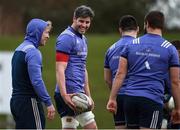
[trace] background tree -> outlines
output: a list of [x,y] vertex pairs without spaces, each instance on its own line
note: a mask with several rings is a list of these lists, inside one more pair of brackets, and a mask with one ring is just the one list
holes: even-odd
[[53,32],[56,34],[60,32],[72,23],[72,17],[74,9],[78,6],[84,4],[92,7],[95,12],[95,16],[93,21],[93,25],[90,31],[98,33],[110,33],[115,31],[118,27],[118,21],[121,16],[126,14],[130,14],[136,17],[141,28],[143,26],[143,22],[144,16],[147,11],[147,5],[154,1],[152,0],[140,0],[136,1],[128,0],[112,0],[114,1],[106,0],[51,0],[12,0],[14,1],[6,0],[0,0],[0,35],[11,35],[20,34],[25,31],[25,27],[28,21],[32,18],[41,18],[47,20],[51,20],[53,23]]

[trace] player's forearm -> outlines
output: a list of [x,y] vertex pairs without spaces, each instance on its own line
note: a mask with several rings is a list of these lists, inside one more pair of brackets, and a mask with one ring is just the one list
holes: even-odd
[[43,81],[41,85],[39,83],[39,87],[36,87],[34,88],[38,96],[41,100],[41,101],[45,103],[46,106],[51,106],[52,104],[51,98],[50,97],[46,89],[46,86],[45,88]]
[[175,104],[175,108],[180,110],[180,93],[179,95],[180,90],[180,86],[179,81],[172,81],[172,94]]
[[110,99],[114,100],[115,98],[116,100],[117,94],[123,83],[127,73],[127,59],[126,59],[122,57],[121,57],[119,61],[119,65],[118,69],[116,73],[115,80],[113,82],[112,89],[110,95]]
[[65,80],[65,76],[64,72],[59,71],[55,73],[58,73],[56,74],[58,86],[59,86],[60,92],[62,96],[65,95],[66,95],[66,91]]
[[109,88],[111,89],[112,85],[112,74],[110,69],[108,68],[104,68],[104,79]]
[[170,70],[170,76],[171,84],[172,94],[175,104],[175,109],[179,109],[180,111],[180,94],[179,96],[180,89],[179,74],[179,67],[171,67]]
[[65,73],[66,65],[64,63],[57,63],[56,66],[56,78],[60,91],[60,92],[62,96],[67,94],[66,89]]
[[113,82],[112,89],[111,87],[110,99],[116,99],[117,95],[118,92],[122,85],[126,75],[125,73],[117,72],[115,78],[115,80]]
[[108,78],[106,78],[104,79],[109,88],[111,89],[112,85],[112,80]]
[[29,65],[28,67],[28,71],[31,82],[36,93],[41,100],[41,101],[45,103],[46,106],[48,106],[52,105],[51,99],[47,91],[46,87],[42,78],[41,71],[41,67],[39,66],[40,67],[33,65]]
[[87,96],[91,97],[90,88],[89,90],[89,85],[85,85],[85,86],[84,90]]
[[91,93],[90,92],[88,78],[88,73],[86,69],[85,71],[85,85],[84,90],[87,96],[91,97]]

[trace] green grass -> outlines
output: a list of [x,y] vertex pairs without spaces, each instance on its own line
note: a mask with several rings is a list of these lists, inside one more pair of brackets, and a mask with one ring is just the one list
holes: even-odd
[[[113,43],[119,39],[119,35],[117,34],[104,34],[106,35],[100,34],[89,34],[88,36],[87,34],[88,42],[89,42],[88,47],[89,47],[88,52],[87,67],[89,75],[89,80],[91,92],[93,98],[95,103],[95,108],[93,112],[95,113],[95,117],[98,127],[99,128],[104,129],[102,128],[107,128],[111,129],[114,128],[112,114],[111,114],[107,111],[106,110],[106,105],[108,98],[109,94],[109,90],[105,83],[104,82],[103,76],[104,60],[105,53],[108,47]],[[45,47],[40,48],[42,52],[43,58],[43,77],[49,93],[53,100],[53,96],[56,82],[55,73],[55,45],[56,37],[52,36]],[[12,51],[22,42],[23,38],[24,37],[0,37],[0,51]],[[47,128],[55,129],[57,128],[61,128],[61,126],[60,119],[56,111],[56,116],[54,120],[52,121],[47,120]],[[172,40],[177,39],[179,38],[179,34],[171,33],[173,34],[165,34],[164,37],[171,41]]]

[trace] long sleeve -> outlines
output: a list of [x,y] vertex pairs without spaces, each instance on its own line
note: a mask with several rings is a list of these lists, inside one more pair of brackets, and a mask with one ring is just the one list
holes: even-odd
[[51,99],[47,91],[46,87],[42,78],[42,57],[40,51],[36,49],[31,49],[33,50],[28,51],[26,55],[26,59],[27,63],[29,76],[33,87],[34,87],[34,89],[39,98],[44,102],[46,106],[50,106],[52,104]]

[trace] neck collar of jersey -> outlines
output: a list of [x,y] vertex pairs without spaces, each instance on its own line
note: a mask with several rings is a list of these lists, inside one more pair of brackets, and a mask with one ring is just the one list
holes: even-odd
[[68,29],[79,37],[82,38],[82,34],[81,34],[72,27],[70,26],[69,25]]

